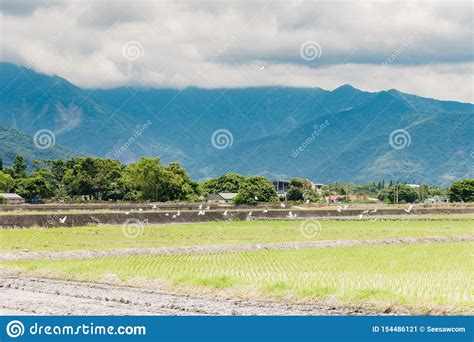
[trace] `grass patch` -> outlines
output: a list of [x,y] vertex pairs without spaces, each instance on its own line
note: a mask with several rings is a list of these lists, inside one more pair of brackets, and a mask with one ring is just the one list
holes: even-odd
[[108,274],[115,274],[123,281],[139,278],[164,281],[173,284],[172,289],[177,289],[176,285],[207,289],[217,292],[234,287],[252,288],[264,296],[324,299],[330,297],[351,305],[378,303],[389,305],[396,303],[417,307],[428,307],[432,305],[457,308],[461,313],[474,309],[472,288],[473,278],[471,257],[474,243],[455,243],[348,247],[340,248],[281,251],[268,250],[259,252],[216,254],[156,256],[144,255],[115,258],[111,257],[92,259],[54,260],[2,262],[0,266],[18,268],[27,273],[53,274],[65,278],[92,280],[99,280]]
[[440,221],[320,221],[321,231],[319,235],[309,236],[301,233],[301,221],[258,221],[218,222],[145,226],[141,235],[135,238],[128,237],[124,234],[121,226],[97,226],[66,228],[25,229],[21,230],[0,230],[0,251],[59,251],[88,249],[95,250],[126,248],[181,246],[251,243],[261,243],[295,241],[350,239],[358,240],[391,238],[441,236],[449,236],[473,233],[473,221],[449,221]]

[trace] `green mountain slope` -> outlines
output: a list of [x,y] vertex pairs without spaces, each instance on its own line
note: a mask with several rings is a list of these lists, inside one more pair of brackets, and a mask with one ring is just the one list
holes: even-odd
[[[131,162],[142,156],[160,156],[165,162],[180,161],[197,180],[229,172],[239,172],[245,175],[260,174],[277,177],[303,176],[322,182],[340,180],[361,182],[384,179],[407,181],[421,181],[444,184],[456,178],[472,177],[474,144],[471,137],[474,130],[474,105],[418,97],[393,90],[371,93],[362,91],[346,85],[331,91],[315,88],[262,87],[239,89],[160,89],[120,88],[104,90],[96,89],[82,89],[57,76],[47,76],[9,63],[0,63],[0,123],[32,136],[40,129],[49,129],[55,133],[57,143],[86,154],[120,159],[124,162]],[[407,131],[411,142],[406,148],[396,149],[389,144],[390,133],[402,129]],[[211,140],[214,133],[222,128],[231,132],[232,145],[223,149],[215,148]],[[319,126],[327,120],[329,124],[296,158],[292,155],[313,133],[315,125]]]
[[43,149],[38,148],[35,144],[33,138],[3,125],[0,125],[0,156],[3,160],[4,165],[11,165],[16,154],[22,155],[30,166],[33,160],[65,159],[80,155],[80,153],[71,150],[57,145],[55,145],[49,148]]

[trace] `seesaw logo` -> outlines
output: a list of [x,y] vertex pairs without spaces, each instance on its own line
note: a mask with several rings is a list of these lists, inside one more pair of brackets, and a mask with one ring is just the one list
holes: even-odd
[[13,320],[8,323],[6,327],[6,332],[8,336],[12,338],[16,338],[23,335],[25,330],[23,323],[17,320]]

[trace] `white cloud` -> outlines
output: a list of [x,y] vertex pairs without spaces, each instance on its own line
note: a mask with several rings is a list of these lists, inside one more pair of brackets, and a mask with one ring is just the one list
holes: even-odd
[[[100,1],[83,1],[69,0],[28,6],[28,2],[7,2],[2,5],[2,60],[31,65],[39,71],[62,76],[76,84],[87,87],[111,87],[123,85],[140,85],[156,87],[240,87],[266,85],[279,85],[333,88],[346,83],[371,91],[392,88],[429,97],[474,102],[473,85],[472,4],[468,2],[345,2],[290,1],[284,2],[230,2]],[[300,57],[300,45],[309,40],[318,42],[322,50],[321,58],[307,62]],[[122,48],[128,41],[138,41],[143,47],[143,57],[131,62],[122,56]],[[268,69],[260,70],[261,65],[268,65]]]

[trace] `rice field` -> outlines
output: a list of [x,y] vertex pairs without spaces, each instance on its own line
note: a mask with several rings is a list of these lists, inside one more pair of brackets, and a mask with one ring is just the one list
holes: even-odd
[[444,220],[438,221],[309,221],[309,227],[318,230],[305,230],[305,221],[259,221],[217,222],[161,225],[147,225],[142,227],[138,235],[130,236],[122,226],[93,226],[69,228],[55,228],[11,230],[0,230],[0,251],[6,252],[25,251],[40,251],[97,250],[124,248],[155,247],[229,244],[283,242],[327,240],[363,240],[391,238],[447,236],[458,235],[471,235],[474,231],[474,221],[454,221]]
[[456,243],[376,246],[282,251],[266,251],[242,253],[157,256],[146,255],[122,257],[109,257],[93,259],[22,261],[0,263],[4,267],[15,267],[21,273],[45,275],[69,279],[99,281],[112,274],[124,281],[141,280],[160,280],[174,290],[182,288],[187,290],[231,293],[238,296],[246,296],[250,293],[257,293],[259,297],[284,298],[326,301],[331,298],[346,305],[399,306],[411,307],[416,313],[437,308],[455,308],[456,312],[472,312],[474,306],[472,254],[474,242]]

